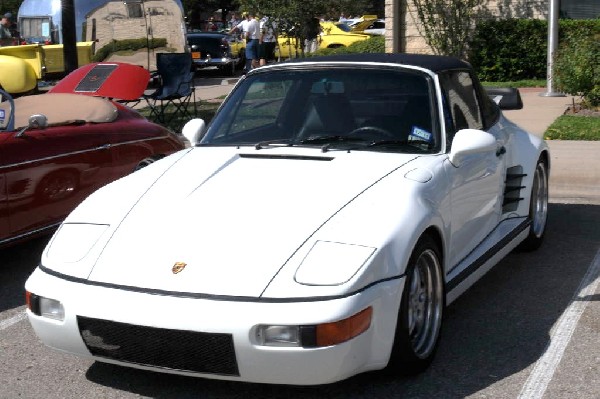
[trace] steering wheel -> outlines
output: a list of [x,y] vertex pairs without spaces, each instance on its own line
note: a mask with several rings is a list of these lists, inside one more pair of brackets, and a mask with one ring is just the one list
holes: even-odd
[[353,130],[347,134],[348,137],[358,135],[363,136],[368,139],[374,139],[381,138],[394,139],[397,137],[393,133],[387,130],[380,127],[374,126],[363,126]]

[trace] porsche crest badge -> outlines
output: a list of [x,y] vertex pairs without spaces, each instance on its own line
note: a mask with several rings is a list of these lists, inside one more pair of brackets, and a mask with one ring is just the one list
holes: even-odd
[[184,270],[187,264],[184,262],[177,262],[173,265],[172,270],[173,274],[177,274]]

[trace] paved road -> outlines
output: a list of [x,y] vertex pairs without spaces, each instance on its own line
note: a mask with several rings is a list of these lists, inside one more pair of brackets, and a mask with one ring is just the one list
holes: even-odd
[[37,263],[46,239],[39,240],[0,252],[0,398],[134,398],[145,397],[168,398],[261,398],[265,397],[340,398],[402,397],[407,398],[517,398],[531,375],[533,393],[520,396],[524,399],[536,398],[541,386],[547,389],[544,398],[597,398],[600,391],[600,290],[597,285],[600,266],[600,206],[551,203],[549,228],[545,245],[537,252],[512,254],[449,308],[440,349],[432,367],[423,374],[413,378],[386,378],[374,373],[362,375],[341,383],[311,388],[271,386],[226,382],[164,375],[93,362],[52,351],[41,344],[22,315],[24,304],[22,286]]

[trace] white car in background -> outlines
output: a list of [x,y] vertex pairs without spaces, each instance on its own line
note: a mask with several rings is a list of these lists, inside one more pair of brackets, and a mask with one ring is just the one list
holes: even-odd
[[[95,192],[70,214],[50,241],[37,268],[26,282],[29,321],[40,339],[51,348],[105,362],[174,374],[260,383],[307,385],[333,383],[365,371],[383,369],[401,375],[421,372],[432,362],[439,340],[445,308],[515,248],[536,249],[542,242],[546,226],[550,156],[546,143],[507,120],[478,82],[469,64],[453,58],[403,54],[364,54],[303,59],[255,69],[240,80],[207,127],[202,120],[191,120],[183,130],[193,146],[163,159]],[[520,107],[518,91],[497,91],[491,94],[502,106]]]
[[351,25],[352,30],[357,33],[360,33],[372,35],[385,35],[385,19],[377,19],[375,20],[367,20],[356,23],[353,25]]

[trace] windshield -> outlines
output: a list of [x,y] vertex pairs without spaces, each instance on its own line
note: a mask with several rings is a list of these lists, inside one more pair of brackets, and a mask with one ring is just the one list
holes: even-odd
[[341,30],[345,32],[352,32],[352,28],[347,25],[348,24],[342,23],[336,23],[335,26],[336,26]]
[[216,115],[200,145],[255,145],[260,146],[283,145],[318,146],[324,149],[345,149],[431,153],[439,151],[439,128],[432,110],[435,109],[431,94],[433,90],[431,79],[425,74],[407,70],[372,68],[363,69],[343,67],[313,68],[309,70],[289,69],[273,69],[251,75],[241,82]]

